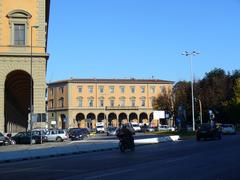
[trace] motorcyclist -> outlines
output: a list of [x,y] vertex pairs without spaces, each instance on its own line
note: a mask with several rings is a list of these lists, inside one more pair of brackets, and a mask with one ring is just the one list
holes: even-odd
[[134,139],[133,136],[134,132],[125,124],[123,124],[119,129],[117,133],[117,137],[119,138],[120,142],[121,140],[125,142],[132,143],[130,144],[134,143]]

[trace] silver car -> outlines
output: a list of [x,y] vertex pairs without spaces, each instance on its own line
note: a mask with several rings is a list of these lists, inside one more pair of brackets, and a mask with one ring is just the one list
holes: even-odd
[[46,135],[48,139],[48,141],[54,141],[61,142],[68,139],[68,135],[66,131],[64,130],[50,130],[46,132]]

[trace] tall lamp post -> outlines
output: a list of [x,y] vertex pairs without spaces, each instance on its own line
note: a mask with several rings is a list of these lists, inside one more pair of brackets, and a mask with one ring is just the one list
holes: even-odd
[[33,106],[33,85],[32,78],[33,80],[32,75],[32,64],[33,54],[32,50],[33,50],[32,40],[33,40],[32,36],[33,28],[37,29],[40,26],[36,25],[33,25],[35,26],[31,26],[31,40],[30,38],[31,43],[30,47],[31,51],[31,55],[29,56],[31,56],[30,67],[30,79],[31,77],[30,82],[30,143],[32,146],[32,122]]
[[185,56],[190,56],[190,65],[191,81],[191,88],[192,104],[192,119],[193,127],[193,131],[195,131],[195,125],[194,110],[194,100],[193,85],[193,79],[192,64],[192,56],[194,56],[201,53],[194,51],[191,52],[185,51],[181,54]]

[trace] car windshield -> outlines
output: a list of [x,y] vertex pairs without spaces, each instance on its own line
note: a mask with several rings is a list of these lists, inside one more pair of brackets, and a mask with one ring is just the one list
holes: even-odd
[[103,126],[97,126],[97,128],[103,128]]

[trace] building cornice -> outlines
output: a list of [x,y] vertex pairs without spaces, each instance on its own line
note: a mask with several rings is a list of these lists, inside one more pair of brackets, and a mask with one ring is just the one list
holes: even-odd
[[130,79],[74,79],[62,80],[54,82],[48,83],[48,86],[53,86],[62,84],[73,83],[83,83],[81,84],[87,83],[85,84],[91,83],[96,84],[94,83],[101,84],[175,84],[173,83],[175,82],[166,80],[152,79],[136,79],[132,78]]
[[48,59],[49,58],[49,54],[47,53],[35,53],[31,55],[32,54],[26,53],[0,53],[0,57],[32,57],[30,56],[35,57],[46,57]]

